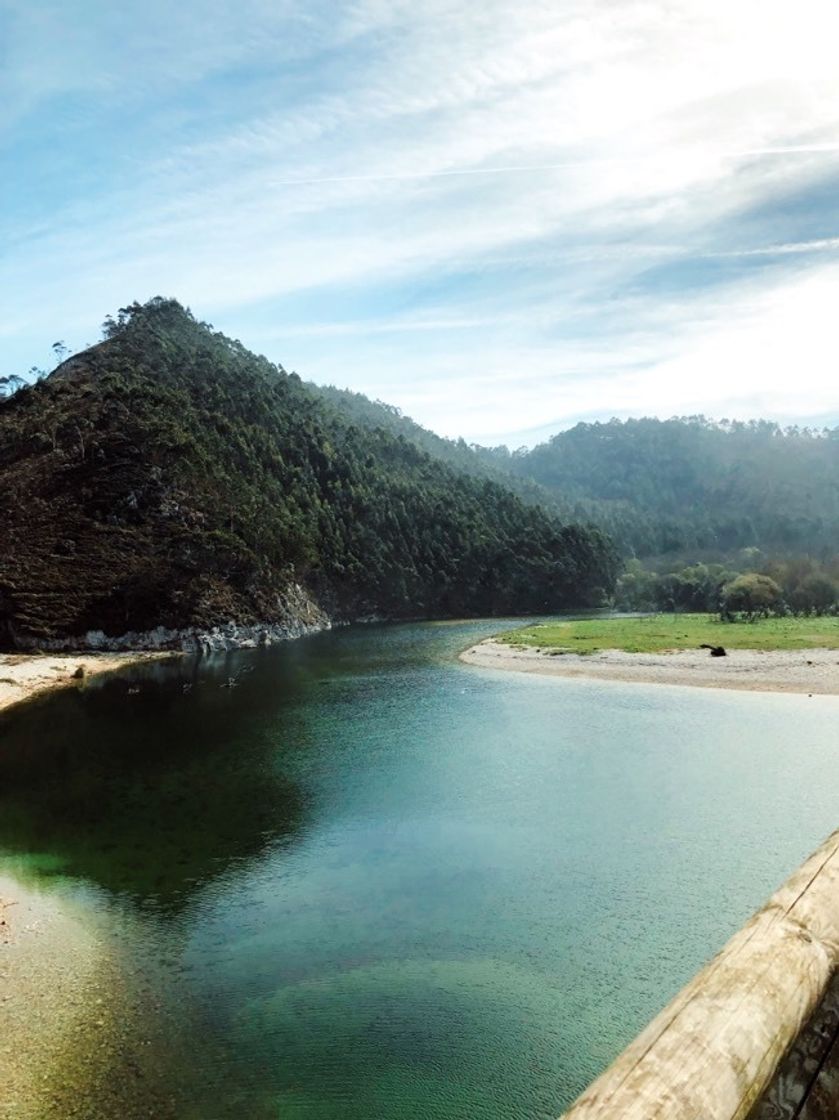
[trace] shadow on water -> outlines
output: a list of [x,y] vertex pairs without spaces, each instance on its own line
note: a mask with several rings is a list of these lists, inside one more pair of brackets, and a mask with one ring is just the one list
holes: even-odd
[[[345,677],[378,679],[435,661],[466,643],[459,628],[400,626],[372,626],[317,635],[273,648],[147,664],[87,680],[81,688],[63,690],[0,715],[0,856],[16,875],[44,886],[81,878],[146,909],[181,910],[204,885],[236,866],[292,843],[306,828],[307,798],[285,761],[307,749],[311,732],[306,713],[307,700],[323,686]],[[475,624],[482,632],[504,623]]]
[[[451,663],[458,650],[505,626],[494,622],[360,627],[230,656],[140,667],[17,709],[0,722],[0,866],[44,889],[57,888],[93,911],[134,1014],[123,1038],[111,1038],[85,1111],[68,1111],[66,1094],[44,1120],[79,1116],[126,1120],[150,1114],[150,1085],[166,1105],[151,1113],[165,1120],[203,1120],[391,1116],[401,1120],[515,1120],[556,1115],[654,1007],[663,985],[681,983],[719,931],[682,914],[684,868],[690,843],[700,844],[734,814],[719,799],[743,781],[713,778],[719,766],[739,764],[737,715],[748,700],[716,703],[730,736],[697,729],[713,698],[587,688],[467,669]],[[677,955],[666,982],[630,979],[661,966],[660,948],[674,928],[697,929],[698,946]],[[646,883],[673,909],[671,926],[638,929]],[[55,1084],[80,1067],[76,1035]],[[693,764],[712,786],[683,780]],[[100,1025],[92,1024],[92,1050],[101,1054]],[[715,913],[705,891],[695,905]]]
[[149,666],[115,677],[93,679],[80,690],[68,690],[7,714],[0,726],[0,853],[16,858],[16,872],[44,883],[68,877],[83,879],[127,899],[165,909],[182,907],[196,889],[232,865],[292,840],[303,826],[306,806],[300,790],[271,762],[277,743],[267,724],[276,724],[276,709],[292,700],[302,686],[299,674],[283,672],[276,688],[265,688],[267,665],[252,654],[195,663]]
[[[43,1118],[79,1116],[126,1120],[149,1115],[184,1120],[276,1116],[276,1079],[261,1061],[242,1062],[240,1031],[232,1029],[242,997],[233,992],[224,1011],[219,1007],[217,981],[196,983],[187,947],[204,924],[203,900],[214,882],[225,893],[261,866],[281,867],[314,826],[312,792],[306,783],[308,759],[322,735],[312,717],[312,698],[343,718],[357,719],[369,694],[388,689],[391,678],[435,662],[469,642],[458,629],[374,627],[321,635],[272,649],[136,666],[30,702],[0,716],[0,867],[22,885],[68,895],[94,924],[102,954],[95,991],[71,1034],[38,1075],[48,1090]],[[251,914],[232,917],[234,930],[253,920]],[[356,681],[355,705],[344,684]]]

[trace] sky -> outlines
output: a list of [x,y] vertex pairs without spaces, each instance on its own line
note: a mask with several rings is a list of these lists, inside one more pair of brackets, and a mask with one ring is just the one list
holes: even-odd
[[274,0],[128,0],[0,0],[0,375],[54,365],[50,345],[61,338],[73,351],[97,341],[105,314],[158,294],[176,297],[202,319],[307,379],[354,389],[396,405],[434,431],[489,444],[529,445],[580,420],[697,414],[819,425],[839,423],[839,9],[834,0],[363,0],[353,3]]

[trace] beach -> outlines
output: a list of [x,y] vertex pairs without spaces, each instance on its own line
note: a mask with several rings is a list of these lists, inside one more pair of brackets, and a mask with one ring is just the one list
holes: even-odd
[[132,922],[131,914],[110,923],[89,903],[82,903],[61,889],[60,879],[53,886],[13,874],[0,874],[0,1097],[0,1120],[138,1120],[152,1116],[161,1120],[174,1120],[180,1111],[168,1086],[172,1084],[174,1068],[185,1060],[182,1048],[172,1044],[165,1010],[145,968],[125,952],[119,922]]
[[18,879],[0,876],[0,1009],[4,1026],[0,1036],[0,1082],[3,1086],[0,1116],[3,1120],[40,1120],[48,1116],[76,1114],[67,1098],[79,1097],[80,1091],[72,1076],[89,1077],[93,1063],[90,1038],[110,1023],[113,1012],[111,993],[113,977],[107,974],[105,953],[99,938],[74,909],[55,896],[25,887]]
[[64,687],[79,686],[86,677],[119,669],[131,665],[180,655],[178,651],[147,652],[63,654],[39,654],[17,653],[0,654],[0,711],[44,692]]
[[557,677],[757,691],[800,693],[811,695],[839,695],[839,649],[771,650],[730,649],[725,657],[711,657],[706,650],[676,650],[651,653],[630,653],[619,650],[606,650],[585,655],[533,648],[515,647],[489,638],[461,653],[460,660],[476,667],[508,671],[542,674]]

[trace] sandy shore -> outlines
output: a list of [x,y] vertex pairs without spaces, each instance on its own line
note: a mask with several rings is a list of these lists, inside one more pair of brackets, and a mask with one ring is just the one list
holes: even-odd
[[169,1090],[185,1057],[179,1044],[173,1045],[171,1028],[148,972],[123,952],[121,927],[96,916],[90,907],[13,875],[0,874],[0,1120],[173,1120],[182,1113]]
[[[78,686],[84,677],[114,670],[133,664],[180,655],[178,651],[157,652],[60,654],[0,654],[0,711],[40,693],[63,687]],[[74,676],[80,668],[83,672],[81,677]]]
[[23,888],[20,884],[0,875],[0,1014],[3,1026],[0,1036],[0,1119],[35,1120],[51,1114],[51,1098],[55,1089],[50,1074],[63,1059],[66,1037],[76,1036],[85,1020],[102,1018],[103,999],[97,984],[101,952],[91,932],[56,899]]
[[657,653],[629,653],[615,649],[583,656],[572,653],[558,654],[531,648],[517,648],[489,638],[459,655],[462,661],[479,667],[565,677],[714,688],[830,695],[839,695],[839,650],[824,649],[783,651],[730,650],[725,658],[713,658],[705,651],[674,650]]

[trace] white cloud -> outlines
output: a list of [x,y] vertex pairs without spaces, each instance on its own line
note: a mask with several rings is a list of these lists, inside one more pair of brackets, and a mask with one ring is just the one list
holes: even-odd
[[[184,120],[148,137],[102,193],[69,185],[64,202],[21,216],[7,209],[8,249],[0,266],[8,353],[19,356],[59,334],[83,344],[108,309],[159,292],[177,295],[202,315],[321,381],[347,379],[453,433],[503,433],[592,412],[730,411],[735,378],[748,380],[735,399],[790,414],[839,408],[825,375],[833,336],[826,325],[839,230],[760,225],[742,220],[767,201],[804,192],[839,165],[839,78],[833,57],[839,14],[832,4],[806,0],[795,7],[715,0],[564,2],[362,0],[342,6],[219,0],[177,8],[152,0],[136,30],[129,9],[94,3],[87,21],[57,3],[6,2],[11,62],[0,85],[10,119],[40,121],[59,96],[89,97],[86,111],[119,146],[122,114],[149,108]],[[796,354],[800,403],[783,388],[761,387],[748,367],[780,372]],[[679,270],[704,264],[733,269],[707,288],[679,282]],[[202,120],[200,105],[222,106]]]
[[[531,432],[579,418],[606,418],[613,416],[708,414],[744,418],[757,415],[803,421],[817,413],[839,415],[839,380],[835,375],[839,336],[832,310],[839,302],[839,263],[787,277],[769,288],[758,283],[739,291],[686,304],[676,302],[657,306],[655,316],[622,335],[619,350],[606,341],[571,341],[542,346],[518,333],[522,324],[506,320],[500,342],[486,343],[486,324],[478,323],[465,343],[450,334],[439,352],[425,342],[377,346],[375,368],[393,372],[375,379],[353,359],[354,346],[349,345],[341,362],[337,345],[325,361],[341,371],[337,384],[366,384],[373,395],[393,402],[427,426],[442,433],[485,442],[532,442]],[[449,331],[471,327],[449,323]]]

